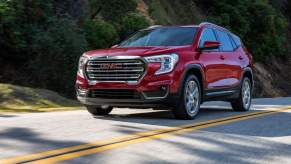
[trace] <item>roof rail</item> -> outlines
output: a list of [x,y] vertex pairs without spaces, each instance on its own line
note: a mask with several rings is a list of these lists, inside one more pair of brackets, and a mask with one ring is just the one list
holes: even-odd
[[199,25],[199,26],[208,25],[219,26],[215,24],[210,22],[201,22]]
[[153,25],[151,26],[150,26],[146,29],[153,29],[158,27],[162,27],[162,25]]
[[213,23],[207,22],[203,22],[198,25],[200,26],[209,25],[214,26],[229,32],[231,33],[231,31],[229,31],[229,30],[225,28],[220,26]]

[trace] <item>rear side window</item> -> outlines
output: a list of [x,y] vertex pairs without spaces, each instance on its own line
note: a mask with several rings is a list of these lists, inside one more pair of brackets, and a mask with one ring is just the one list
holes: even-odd
[[[203,46],[206,40],[207,41],[217,41],[215,34],[213,30],[209,28],[208,28],[204,29],[204,30],[201,36],[199,44],[199,47],[203,47]],[[216,50],[211,50],[214,51]]]
[[216,30],[217,32],[218,37],[221,43],[221,50],[224,51],[233,51],[234,49],[234,48],[230,39],[228,33],[218,30]]
[[232,38],[238,48],[239,47],[242,45],[241,40],[238,36],[232,35]]
[[235,49],[239,48],[238,47],[235,42],[231,35],[229,33],[229,37],[234,48]]

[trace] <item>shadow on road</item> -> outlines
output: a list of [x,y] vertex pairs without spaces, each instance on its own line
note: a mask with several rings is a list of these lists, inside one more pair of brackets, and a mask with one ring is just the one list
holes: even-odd
[[0,118],[3,117],[1,118],[5,118],[18,117],[16,115],[6,114],[0,114]]
[[[276,159],[277,157],[284,158],[290,158],[291,145],[290,145],[262,138],[250,138],[249,136],[239,135],[235,135],[215,132],[210,132],[203,130],[198,132],[186,134],[178,136],[174,142],[170,140],[164,139],[159,140],[160,144],[170,149],[174,147],[176,152],[182,153],[179,158],[183,161],[183,157],[189,159],[194,156],[195,158],[195,163],[244,163],[248,164],[251,163],[257,163],[253,161],[261,161],[258,163],[266,163],[271,162],[270,159]],[[163,160],[152,154],[148,153],[145,150],[145,153],[140,153],[140,155],[144,157],[153,161],[159,161]],[[170,155],[166,153],[158,156],[160,157],[164,155]],[[143,149],[149,149],[147,146]],[[139,153],[138,151],[135,153]],[[206,145],[208,146],[201,146]]]
[[[83,142],[68,140],[70,139],[64,140],[54,140],[40,134],[29,128],[20,128],[16,127],[14,128],[9,128],[5,130],[0,132],[0,148],[1,152],[0,155],[0,159],[7,158],[16,157],[14,156],[24,155],[32,153],[36,153],[51,150],[58,149],[66,147],[78,145],[83,144],[87,144]],[[19,155],[14,154],[17,152]],[[11,153],[12,150],[12,155]]]
[[[246,114],[252,112],[258,112],[255,110],[248,112],[235,112],[230,109],[204,108],[202,108],[198,116],[193,120],[175,120],[171,112],[172,111],[155,111],[143,113],[115,114],[103,117],[94,117],[97,119],[107,120],[111,120],[115,122],[114,125],[120,132],[128,134],[151,129],[142,128],[143,124],[149,125],[153,125],[165,127],[169,127],[178,126],[196,123],[203,121],[211,120],[221,118],[243,114]],[[233,134],[242,135],[252,136],[267,137],[274,137],[291,136],[290,120],[291,122],[291,113],[285,112],[280,112],[273,114],[269,115],[231,123],[210,128],[205,129],[205,130],[213,132]],[[124,122],[125,124],[121,123]]]
[[179,120],[175,119],[171,111],[166,110],[160,111],[152,110],[148,110],[143,113],[140,112],[136,113],[130,112],[126,113],[118,112],[124,110],[122,109],[116,109],[118,114],[111,114],[107,116],[97,116],[95,117],[96,119],[116,121],[133,123],[144,124],[163,126],[177,126],[187,124],[189,124],[202,121],[206,121],[212,119],[220,118],[230,116],[237,114],[241,114],[240,112],[236,112],[230,109],[226,108],[219,108],[221,109],[213,108],[202,108],[199,113],[197,117],[193,120]]

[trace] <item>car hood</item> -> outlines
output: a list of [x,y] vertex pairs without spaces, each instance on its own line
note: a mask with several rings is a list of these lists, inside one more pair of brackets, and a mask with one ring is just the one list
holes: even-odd
[[189,48],[189,46],[185,46],[173,47],[175,46],[168,47],[164,47],[158,46],[160,47],[136,47],[118,48],[120,47],[114,48],[104,49],[89,51],[85,53],[84,52],[84,56],[90,57],[101,56],[140,56],[142,57],[152,55],[162,54],[169,53],[173,53],[181,49]]

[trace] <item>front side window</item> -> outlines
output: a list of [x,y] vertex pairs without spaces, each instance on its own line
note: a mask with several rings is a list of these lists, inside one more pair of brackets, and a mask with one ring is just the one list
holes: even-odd
[[143,30],[138,32],[128,39],[122,42],[119,46],[120,47],[125,47],[156,46],[179,46],[192,45],[196,34],[197,28],[195,27],[159,27],[161,28]]
[[204,30],[201,36],[199,44],[199,47],[203,47],[203,46],[206,40],[207,41],[217,41],[214,31],[211,29],[208,28],[204,29]]
[[[206,28],[202,33],[199,43],[199,47],[203,47],[203,46],[206,40],[207,41],[213,41],[217,42],[217,40],[215,34],[213,30],[209,28]],[[218,49],[214,49],[212,50],[207,50],[210,51],[218,51]]]
[[233,51],[234,49],[233,47],[230,39],[228,33],[218,30],[217,29],[217,34],[219,39],[221,43],[221,50],[224,51]]

